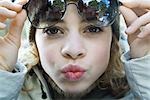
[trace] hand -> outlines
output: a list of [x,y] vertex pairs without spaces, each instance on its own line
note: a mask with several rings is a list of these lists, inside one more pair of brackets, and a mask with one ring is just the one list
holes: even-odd
[[26,18],[26,13],[23,9],[22,11],[22,5],[26,3],[26,1],[25,0],[20,2],[20,4],[15,4],[10,1],[12,0],[0,0],[0,30],[5,29],[6,25],[6,24],[3,23],[8,19],[10,19],[10,24],[8,32],[4,37],[0,37],[0,69],[3,70],[12,71],[17,61],[18,53],[19,48],[21,43],[21,34],[23,26],[23,24]]
[[146,55],[150,54],[150,0],[120,0],[123,4],[124,5],[120,7],[120,10],[125,19],[127,26],[126,32],[128,36],[128,41],[130,46],[130,50],[131,58],[135,58],[142,57]]

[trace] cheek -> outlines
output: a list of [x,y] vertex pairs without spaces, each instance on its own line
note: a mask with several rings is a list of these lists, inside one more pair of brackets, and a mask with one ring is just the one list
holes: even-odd
[[97,48],[94,52],[95,52],[94,55],[94,60],[95,58],[94,62],[99,65],[103,66],[107,66],[108,64],[108,63],[110,56],[110,48],[108,47],[101,47]]
[[96,65],[99,65],[101,67],[107,67],[109,61],[110,55],[111,40],[111,38],[108,40],[102,40],[101,38],[101,41],[96,41],[94,45],[94,43],[92,44],[91,44],[89,52],[90,52],[90,54],[89,57],[90,55],[89,59],[91,57],[92,62]]
[[91,51],[90,49],[91,55],[90,55],[91,57],[93,54],[92,60],[93,58],[92,62],[96,65],[97,65],[97,68],[98,66],[100,70],[100,68],[102,69],[106,69],[108,65],[110,57],[110,52],[112,37],[112,33],[110,32],[106,32],[106,33],[102,35],[99,39],[95,40],[96,41],[92,44],[91,45]]
[[56,53],[55,55],[56,51],[52,50],[48,47],[44,47],[44,49],[39,49],[39,52],[41,63],[47,66],[47,65],[52,66],[54,65],[55,57],[56,59]]
[[51,44],[47,41],[43,39],[46,39],[42,37],[44,36],[42,35],[41,34],[39,31],[40,34],[36,35],[36,41],[39,54],[41,62],[43,66],[52,65],[54,62],[56,52],[55,54],[56,51],[52,48],[54,47],[50,47],[49,44]]
[[100,65],[107,66],[108,64],[108,63],[110,56],[110,49],[108,48],[96,48],[98,49],[94,52],[98,52],[96,53],[95,54],[95,61],[97,62],[94,62]]
[[49,49],[47,49],[47,51],[46,49],[44,53],[45,57],[45,62],[46,60],[48,64],[49,63],[51,65],[53,65],[55,61],[56,56],[55,58],[56,54],[55,53],[57,52]]
[[56,58],[55,52],[52,50],[51,51],[48,47],[46,48],[45,48],[42,50],[41,51],[39,50],[41,64],[43,68],[48,75],[52,77],[55,76],[56,76],[57,67],[56,66],[56,62],[55,64],[56,60],[55,58]]
[[106,44],[108,45],[95,46],[95,48],[93,49],[91,49],[90,57],[88,58],[90,58],[89,61],[90,61],[92,65],[91,64],[91,68],[90,71],[91,69],[91,74],[94,73],[93,75],[93,79],[95,79],[101,76],[105,71],[108,66],[109,61],[110,57],[110,45]]

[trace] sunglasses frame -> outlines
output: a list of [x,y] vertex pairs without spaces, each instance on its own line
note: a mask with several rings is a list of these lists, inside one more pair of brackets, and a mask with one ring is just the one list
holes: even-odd
[[[50,25],[51,26],[41,28],[35,25],[34,25],[29,16],[29,10],[27,9],[31,1],[32,0],[30,0],[24,5],[23,6],[23,7],[21,8],[26,10],[28,19],[32,26],[36,28],[37,29],[46,29],[44,28],[52,27],[59,22],[59,21],[54,24]],[[77,5],[76,6],[78,10],[78,13],[83,17],[85,17],[81,14],[82,12],[80,10],[79,5],[78,7],[79,3],[80,0],[76,1],[77,3],[78,4],[74,3],[67,3],[66,0],[64,0],[65,4],[64,8],[65,6],[65,8],[63,13],[60,19],[62,20],[63,17],[66,11],[67,6],[71,4]],[[113,24],[116,18],[120,13],[119,12],[113,17],[115,18],[110,21],[111,23],[110,22],[107,26],[109,26]],[[118,7],[124,5],[119,1],[117,0],[118,4]],[[88,21],[86,18],[84,19]],[[106,27],[106,26],[102,26],[105,27]]]

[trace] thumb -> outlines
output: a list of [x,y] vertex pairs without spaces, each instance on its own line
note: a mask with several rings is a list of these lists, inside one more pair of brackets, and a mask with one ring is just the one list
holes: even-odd
[[12,41],[18,48],[20,46],[21,40],[21,34],[24,24],[24,23],[26,19],[26,15],[27,17],[26,12],[27,11],[23,10],[21,12],[17,14],[17,16],[13,19],[12,20],[10,24],[9,31],[7,35],[6,36],[10,41],[11,39],[11,43]]

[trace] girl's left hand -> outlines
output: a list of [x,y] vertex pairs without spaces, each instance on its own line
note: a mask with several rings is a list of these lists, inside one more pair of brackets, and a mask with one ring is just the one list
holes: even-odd
[[124,17],[128,28],[126,29],[126,33],[128,36],[128,42],[130,46],[130,52],[131,58],[135,58],[142,57],[146,55],[150,54],[150,0],[120,0],[123,4],[124,5],[119,7],[121,8],[119,8],[121,12]]

